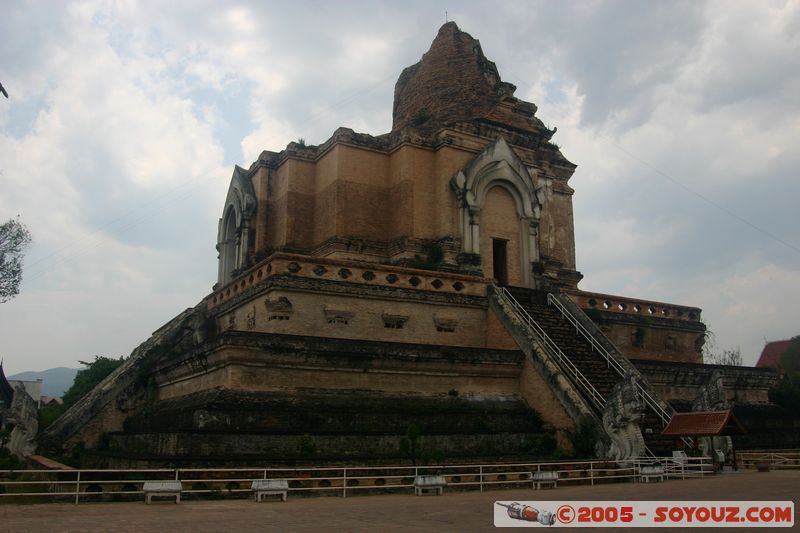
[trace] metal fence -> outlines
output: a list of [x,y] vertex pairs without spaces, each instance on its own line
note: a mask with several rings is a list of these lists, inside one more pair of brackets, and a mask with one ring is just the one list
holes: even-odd
[[242,497],[251,492],[252,481],[256,479],[282,479],[288,481],[290,493],[346,496],[355,494],[397,492],[412,492],[416,475],[444,475],[449,490],[488,490],[494,488],[512,488],[532,485],[534,474],[539,471],[558,471],[558,484],[582,484],[595,485],[607,483],[641,481],[640,471],[643,466],[661,464],[666,478],[680,478],[701,477],[715,471],[710,457],[684,458],[650,458],[628,462],[592,461],[466,465],[408,466],[349,466],[335,467],[255,468],[122,469],[36,470],[0,471],[0,503],[11,503],[24,497],[46,500],[73,501],[76,505],[82,501],[97,501],[101,499],[141,499],[144,481],[177,480],[183,484],[183,495],[202,497]]
[[800,469],[800,450],[796,449],[782,449],[778,450],[749,450],[736,452],[736,459],[737,465],[741,468],[764,468],[764,465],[771,469]]

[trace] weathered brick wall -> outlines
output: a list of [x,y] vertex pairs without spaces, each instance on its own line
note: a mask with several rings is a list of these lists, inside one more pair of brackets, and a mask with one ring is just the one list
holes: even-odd
[[769,404],[768,391],[776,382],[778,375],[773,369],[718,365],[708,365],[697,363],[680,363],[639,359],[633,359],[632,362],[647,378],[661,397],[670,401],[681,401],[690,405],[697,396],[701,387],[707,384],[713,372],[718,371],[723,374],[723,383],[727,396],[727,400],[733,404]]
[[216,388],[244,391],[271,391],[296,392],[322,390],[347,392],[360,391],[364,394],[409,394],[417,396],[444,397],[454,394],[467,397],[504,398],[518,397],[522,355],[520,351],[479,350],[454,346],[426,346],[408,343],[383,343],[291,335],[248,333],[225,334],[224,343],[203,356],[203,365],[174,364],[158,373],[159,399],[165,400]]
[[[274,435],[239,431],[227,433],[154,433],[113,435],[110,442],[112,451],[103,455],[106,468],[125,468],[135,464],[137,468],[184,465],[195,467],[210,465],[217,467],[226,465],[252,468],[254,464],[261,466],[273,464],[282,465],[318,465],[330,462],[335,465],[350,461],[362,466],[366,464],[411,464],[408,453],[401,448],[404,433],[381,435],[368,434],[340,435],[310,434]],[[445,462],[465,462],[469,464],[492,462],[520,462],[546,458],[526,452],[530,442],[542,433],[518,431],[497,433],[423,434],[417,441],[418,449],[428,456],[433,452],[440,454]],[[317,480],[306,480],[309,485]]]
[[[485,325],[487,312],[485,308],[385,299],[366,298],[355,294],[349,296],[328,294],[324,295],[302,292],[275,290],[221,316],[219,320],[220,329],[224,331],[253,331],[257,332],[319,336],[323,337],[421,343],[439,345],[481,347],[486,346]],[[265,304],[266,300],[275,301],[284,297],[291,303],[293,310],[287,320],[272,319]],[[385,327],[384,315],[404,317],[405,321],[400,328]],[[453,331],[437,331],[437,319],[450,319],[454,322]],[[336,314],[341,314],[343,318],[337,321]]]
[[697,336],[703,334],[696,331],[688,331],[675,327],[659,327],[647,324],[604,323],[602,329],[611,341],[629,358],[692,363],[702,363],[702,352],[696,348]]
[[505,327],[499,320],[494,312],[487,313],[486,328],[486,344],[488,348],[499,349],[518,349],[518,345]]
[[568,291],[569,297],[586,312],[591,319],[600,326],[604,333],[625,356],[632,359],[646,359],[687,363],[702,363],[702,349],[706,328],[701,319],[701,309],[694,307],[585,291]]
[[546,200],[543,206],[539,232],[539,248],[542,259],[556,262],[564,268],[572,270],[576,269],[573,214],[572,207],[572,190],[564,184],[555,183],[546,189]]
[[519,379],[520,394],[529,406],[541,414],[544,420],[556,430],[562,447],[566,445],[568,439],[566,433],[575,427],[575,423],[565,409],[562,404],[552,391],[542,376],[534,366],[530,358],[526,357]]

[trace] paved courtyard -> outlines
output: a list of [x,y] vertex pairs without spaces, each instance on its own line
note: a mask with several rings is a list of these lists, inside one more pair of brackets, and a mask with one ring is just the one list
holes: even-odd
[[[147,506],[142,502],[69,504],[0,505],[0,533],[81,532],[145,533],[166,532],[238,532],[261,531],[297,532],[325,531],[335,532],[422,531],[451,532],[493,531],[493,501],[502,500],[793,500],[797,509],[800,490],[800,471],[780,471],[757,473],[749,471],[700,479],[644,484],[624,483],[600,486],[566,486],[538,492],[528,489],[499,490],[483,492],[447,492],[442,496],[415,497],[411,493],[375,496],[290,498],[286,503],[272,500],[258,504],[250,500],[184,501],[180,505],[159,501]],[[707,528],[692,528],[691,531],[713,531]]]

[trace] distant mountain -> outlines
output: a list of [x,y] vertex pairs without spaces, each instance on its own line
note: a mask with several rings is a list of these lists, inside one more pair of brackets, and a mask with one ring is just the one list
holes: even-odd
[[13,380],[34,381],[38,379],[43,379],[42,390],[42,395],[62,397],[64,392],[71,387],[78,369],[63,367],[58,367],[37,372],[35,371],[27,371],[12,375],[7,377],[8,380]]

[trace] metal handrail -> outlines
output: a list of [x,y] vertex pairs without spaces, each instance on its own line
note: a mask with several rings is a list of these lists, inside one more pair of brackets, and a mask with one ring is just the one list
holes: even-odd
[[[596,480],[637,480],[639,465],[658,463],[670,465],[675,459],[664,457],[623,461],[603,460],[416,466],[368,466],[326,467],[302,466],[287,468],[254,467],[250,468],[160,469],[135,470],[131,469],[43,470],[0,470],[0,487],[12,490],[0,490],[0,499],[33,496],[47,496],[72,499],[77,505],[83,499],[101,496],[130,496],[143,494],[143,482],[154,479],[171,479],[189,484],[205,484],[205,488],[187,487],[181,491],[186,494],[205,494],[219,492],[231,482],[237,482],[238,486],[224,489],[224,493],[239,494],[252,491],[246,483],[255,479],[278,478],[305,483],[307,486],[289,485],[289,492],[340,492],[343,498],[350,491],[361,491],[414,488],[409,478],[417,477],[422,469],[433,469],[446,478],[448,485],[479,490],[496,485],[506,486],[531,483],[532,472],[543,470],[560,472],[559,482],[589,482],[593,485]],[[665,468],[666,477],[695,477],[712,473],[710,457],[687,458],[680,468]],[[383,479],[381,484],[348,484],[352,480],[374,480]],[[12,476],[23,474],[34,478],[17,480]],[[100,493],[86,489],[92,486],[101,487]],[[134,479],[130,478],[133,473],[140,474]],[[197,478],[191,474],[202,474]],[[329,484],[321,485],[326,480]]]
[[[567,319],[576,329],[591,345],[593,349],[597,349],[598,353],[605,359],[610,368],[613,368],[620,376],[624,377],[625,373],[625,368],[608,351],[580,322],[552,293],[548,293],[547,302],[559,309],[563,317]],[[671,418],[671,414],[663,408],[660,404],[641,383],[636,381],[637,391],[641,394],[645,401],[655,412],[661,419],[662,423],[666,426],[669,422]]]
[[550,354],[556,361],[561,369],[571,376],[573,381],[585,391],[592,401],[597,409],[602,412],[606,402],[605,398],[601,395],[587,378],[580,371],[530,315],[505,288],[497,286],[498,293],[514,310],[518,315],[539,337],[547,349],[551,352]]
[[793,449],[783,450],[760,450],[736,451],[736,462],[746,468],[755,466],[758,462],[765,462],[769,463],[770,467],[779,469],[783,468],[796,469],[800,468],[800,450]]

